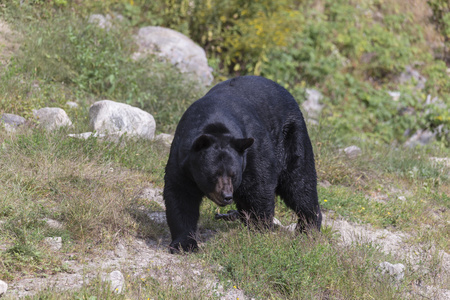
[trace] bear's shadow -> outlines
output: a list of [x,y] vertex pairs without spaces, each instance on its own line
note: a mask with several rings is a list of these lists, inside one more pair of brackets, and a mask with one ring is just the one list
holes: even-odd
[[[165,209],[151,204],[149,205],[137,204],[133,204],[128,207],[127,211],[137,224],[137,237],[144,239],[149,246],[153,246],[159,248],[168,248],[171,239],[170,232],[167,222]],[[207,208],[207,211],[203,211],[200,216],[197,233],[195,237],[199,244],[202,244],[207,242],[221,232],[225,232],[242,225],[241,221],[228,221],[215,219],[215,214]]]

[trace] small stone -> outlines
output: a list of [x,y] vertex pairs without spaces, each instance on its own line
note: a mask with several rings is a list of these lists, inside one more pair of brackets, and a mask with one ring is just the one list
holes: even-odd
[[56,251],[60,250],[62,247],[62,238],[60,237],[48,237],[44,239],[45,243],[48,245],[51,250]]
[[61,229],[63,228],[63,224],[58,221],[51,219],[45,218],[44,220],[49,227],[55,229]]
[[89,17],[88,22],[89,23],[94,24],[98,26],[100,28],[109,30],[112,26],[111,20],[111,16],[109,15],[103,16],[105,15],[99,14],[93,14]]
[[90,132],[83,132],[85,133],[75,134],[68,134],[69,138],[70,137],[81,139],[87,140],[90,136],[95,137],[102,138],[106,136],[105,134],[102,134]]
[[388,274],[394,278],[398,281],[401,281],[404,277],[404,273],[405,267],[404,265],[399,263],[394,265],[388,262],[384,262],[379,264],[379,266],[382,275],[387,274]]
[[423,76],[415,69],[411,66],[406,66],[404,71],[399,76],[398,80],[400,84],[411,83],[415,83],[415,88],[419,90],[421,90],[425,88],[425,86],[427,79]]
[[116,270],[109,274],[109,278],[111,290],[112,291],[116,293],[120,293],[122,292],[125,281],[123,274],[120,271]]
[[150,219],[151,220],[159,224],[165,224],[167,223],[166,214],[165,212],[151,212],[147,213],[147,215]]
[[20,116],[12,114],[4,113],[6,114],[2,114],[0,119],[2,123],[8,124],[13,126],[16,127],[22,125],[26,122],[26,119]]
[[450,158],[442,158],[434,157],[430,157],[430,160],[438,164],[441,164],[442,165],[450,168]]
[[353,159],[359,156],[361,153],[362,152],[360,148],[354,145],[348,147],[343,150],[347,156],[348,158]]
[[158,134],[155,138],[155,141],[161,142],[163,144],[168,147],[170,147],[172,143],[174,136],[169,134],[161,133],[162,134]]
[[63,109],[54,107],[47,107],[37,110],[33,110],[33,114],[35,118],[39,121],[39,125],[43,127],[48,131],[52,131],[60,127],[67,126],[71,126],[72,123],[67,114]]
[[16,129],[20,126],[26,123],[26,119],[20,116],[12,114],[2,114],[0,118],[0,128],[2,124],[3,126],[7,132],[15,132]]
[[149,188],[144,188],[137,196],[136,198],[140,198],[145,199],[156,202],[157,203],[163,208],[165,209],[165,205],[162,194],[162,190],[148,187]]
[[286,229],[291,232],[294,232],[295,231],[297,227],[297,223],[291,223],[290,225],[286,226]]
[[114,252],[117,257],[121,258],[125,258],[127,255],[127,250],[125,246],[123,244],[119,243],[116,247]]
[[400,99],[401,93],[397,91],[388,91],[388,93],[392,98],[392,100],[397,102]]
[[78,103],[71,101],[69,101],[65,104],[71,108],[77,108],[79,107]]
[[293,223],[287,226],[282,225],[282,224],[278,219],[274,217],[273,220],[273,224],[280,227],[285,230],[292,232],[294,232],[296,228],[297,224],[298,223]]
[[314,89],[306,89],[306,92],[307,100],[302,103],[302,107],[303,109],[307,114],[308,118],[312,119],[314,121],[318,119],[323,108],[323,105],[320,104],[320,102],[323,97],[323,95],[318,91]]
[[419,129],[406,141],[404,145],[409,148],[413,148],[420,145],[426,145],[432,142],[435,138],[436,134],[431,131],[427,129]]
[[6,294],[8,286],[7,283],[1,280],[0,281],[0,297],[1,297],[5,294]]
[[319,186],[324,187],[322,188],[327,188],[331,186],[331,183],[329,181],[325,180],[319,182]]
[[283,227],[282,223],[276,218],[274,216],[273,220],[273,224],[278,226]]

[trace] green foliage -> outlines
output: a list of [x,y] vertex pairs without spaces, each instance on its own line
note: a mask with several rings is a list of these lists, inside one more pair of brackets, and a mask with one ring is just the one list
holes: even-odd
[[[168,27],[181,31],[205,47],[211,57],[219,57],[224,69],[233,72],[251,73],[257,75],[261,74],[261,67],[268,59],[267,55],[274,49],[286,45],[289,36],[289,32],[297,30],[303,18],[301,12],[295,9],[298,5],[297,1],[288,0],[278,1],[270,1],[266,0],[256,1],[229,0],[223,1],[207,0],[209,1],[199,0],[192,1],[184,0],[169,0],[162,2],[149,2],[139,0],[134,3],[139,8],[131,12],[128,6],[129,17],[136,23],[146,23]],[[141,21],[136,21],[136,13],[141,13]]]
[[443,36],[445,45],[443,51],[443,60],[447,62],[450,59],[449,54],[448,47],[450,47],[450,2],[446,0],[428,0],[427,2],[433,13],[431,19],[435,26],[438,32]]

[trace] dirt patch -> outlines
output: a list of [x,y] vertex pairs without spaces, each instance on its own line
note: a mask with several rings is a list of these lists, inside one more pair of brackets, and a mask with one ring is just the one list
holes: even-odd
[[182,285],[186,282],[185,278],[189,278],[189,282],[196,286],[203,286],[205,295],[222,295],[220,299],[247,299],[243,292],[237,289],[226,289],[220,284],[218,279],[212,274],[212,270],[194,263],[186,256],[169,254],[167,249],[144,241],[139,238],[117,244],[114,250],[98,251],[90,258],[84,261],[71,259],[69,254],[63,264],[68,265],[69,272],[61,273],[44,278],[34,277],[22,279],[11,284],[6,295],[12,299],[31,296],[43,290],[60,291],[78,289],[99,277],[105,280],[110,272],[118,270],[125,274],[127,278],[134,277],[144,280],[150,277],[162,283],[170,283],[174,285]]
[[[379,246],[384,253],[390,253],[395,258],[407,261],[410,265],[412,272],[429,273],[434,274],[434,286],[428,285],[418,282],[410,283],[413,285],[412,294],[408,296],[414,299],[421,297],[428,299],[445,300],[450,299],[450,289],[440,288],[441,287],[448,287],[448,278],[450,278],[450,255],[443,251],[437,251],[433,245],[412,245],[407,242],[411,237],[409,234],[401,232],[393,232],[386,229],[374,229],[371,225],[367,224],[362,225],[347,221],[339,217],[334,217],[331,213],[325,216],[322,224],[331,226],[340,236],[341,241],[346,244],[359,243],[371,243]],[[430,261],[437,256],[439,261],[437,269],[425,269],[423,261]]]

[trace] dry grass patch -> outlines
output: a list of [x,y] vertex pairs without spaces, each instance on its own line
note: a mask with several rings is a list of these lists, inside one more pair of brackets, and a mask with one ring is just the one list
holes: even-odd
[[[63,251],[83,251],[85,245],[94,243],[109,247],[115,243],[120,236],[138,234],[146,220],[137,220],[130,211],[134,204],[137,193],[143,185],[147,186],[153,175],[143,171],[126,169],[114,162],[105,160],[103,151],[110,150],[106,145],[86,155],[83,142],[62,138],[62,133],[49,134],[38,130],[31,130],[12,137],[3,132],[0,133],[0,192],[3,196],[0,201],[0,220],[4,229],[0,233],[0,243],[5,249],[1,256],[8,264],[0,264],[0,271],[6,280],[15,277],[22,272],[51,272],[61,267],[58,263],[58,256],[47,252],[43,239],[48,236],[61,236],[63,240]],[[54,229],[47,225],[45,219],[57,220],[63,224],[63,229]],[[50,264],[50,268],[43,267],[40,271],[38,266]],[[148,159],[161,158],[157,155]]]

